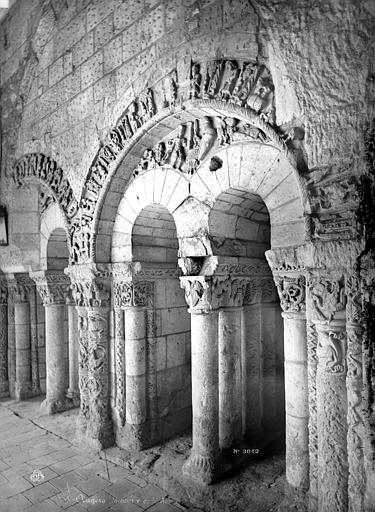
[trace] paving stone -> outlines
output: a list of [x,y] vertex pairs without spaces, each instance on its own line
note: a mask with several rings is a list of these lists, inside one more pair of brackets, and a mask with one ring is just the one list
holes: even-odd
[[86,479],[96,476],[103,472],[104,468],[104,464],[99,461],[95,462],[92,462],[76,469],[76,473]]
[[133,503],[129,502],[120,502],[112,507],[110,510],[112,511],[110,512],[141,512],[143,509],[137,505]]
[[19,512],[24,510],[31,505],[31,502],[21,494],[5,499],[2,496],[0,499],[0,510],[3,510],[7,512]]
[[116,498],[121,500],[123,498],[127,497],[129,494],[134,492],[140,488],[135,484],[126,479],[123,479],[123,481],[112,485],[106,489],[106,492],[110,494]]
[[101,512],[109,510],[113,503],[113,497],[108,494],[104,491],[101,491],[91,496],[87,497],[82,496],[78,497],[78,502],[82,507],[85,511],[94,512]]
[[63,491],[50,498],[54,503],[63,509],[65,509],[72,506],[80,500],[84,495],[81,490],[76,487],[68,485]]
[[58,462],[72,457],[77,455],[80,452],[78,450],[71,447],[64,447],[66,448],[62,448],[62,449],[50,454],[50,455],[54,460]]
[[49,498],[45,500],[37,503],[25,509],[28,512],[57,512],[61,510],[61,508],[52,501]]
[[29,471],[27,474],[23,475],[24,478],[34,486],[37,486],[42,484],[58,476],[58,474],[54,471],[48,467],[41,468],[35,467],[35,469],[30,473]]
[[161,503],[157,503],[146,510],[148,511],[146,512],[181,512],[181,508],[179,508],[175,506],[165,502],[159,502]]
[[146,509],[160,500],[168,494],[158,487],[153,485],[148,484],[147,486],[141,488],[136,491],[132,492],[129,496],[129,498],[132,498],[137,505],[143,509]]
[[[77,469],[81,467],[82,466],[82,462],[80,462],[79,457],[74,457],[66,459],[62,461],[60,461],[50,465],[50,468],[58,474],[63,474]],[[87,461],[83,461],[84,464]]]
[[41,502],[54,495],[59,493],[58,489],[48,482],[47,482],[28,490],[24,492],[24,496],[28,499],[33,503],[37,503]]
[[93,495],[97,492],[102,490],[110,485],[111,484],[107,481],[97,476],[96,477],[90,478],[86,480],[83,480],[77,484],[77,487],[89,496]]
[[54,486],[62,491],[65,490],[71,486],[74,486],[82,481],[82,477],[73,471],[64,474],[50,481]]

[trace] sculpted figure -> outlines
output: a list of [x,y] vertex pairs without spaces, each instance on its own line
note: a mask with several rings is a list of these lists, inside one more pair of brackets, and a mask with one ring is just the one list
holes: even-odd
[[222,88],[221,89],[220,94],[223,101],[227,101],[230,99],[234,85],[236,81],[237,73],[238,69],[236,65],[233,61],[227,61],[225,65],[224,76],[226,79]]
[[198,64],[194,64],[192,65],[191,78],[191,98],[198,98],[200,94],[201,90],[201,85],[202,77],[200,71],[200,65]]

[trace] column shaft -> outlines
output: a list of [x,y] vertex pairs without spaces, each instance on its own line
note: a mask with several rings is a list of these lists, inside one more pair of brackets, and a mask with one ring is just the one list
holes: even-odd
[[68,331],[69,353],[69,388],[67,392],[67,397],[71,399],[78,405],[79,401],[79,384],[78,361],[78,347],[79,343],[78,322],[78,316],[76,308],[74,304],[68,304]]
[[15,395],[16,367],[16,357],[15,334],[15,312],[14,303],[9,295],[8,310],[8,368],[9,384],[10,396],[14,397]]
[[42,405],[43,411],[51,414],[65,409],[66,373],[64,351],[64,304],[51,304],[45,306],[45,324],[46,346],[46,399]]
[[126,413],[126,406],[125,397],[126,393],[125,382],[125,351],[124,328],[124,311],[119,308],[115,308],[114,313],[114,330],[115,374],[116,378],[115,389],[115,404],[121,426],[125,425]]
[[193,445],[191,454],[184,467],[184,472],[192,478],[205,483],[210,483],[214,480],[217,459],[219,451],[219,430],[218,426],[219,404],[218,381],[218,344],[217,340],[218,326],[218,315],[215,310],[208,313],[196,313],[192,311],[191,318],[192,380],[193,437]]
[[289,484],[299,488],[307,489],[309,484],[309,459],[308,436],[308,403],[307,380],[307,345],[306,322],[303,314],[283,313],[284,323],[284,345],[285,367],[285,389],[286,411],[286,477]]
[[31,346],[31,367],[32,389],[34,395],[40,394],[39,364],[38,343],[37,320],[36,295],[36,291],[34,285],[31,289],[29,297],[30,299],[30,324]]
[[242,441],[242,392],[241,369],[241,312],[242,308],[228,308],[219,310],[218,339],[219,389],[219,440],[220,448],[225,449],[230,447]]
[[0,303],[0,397],[4,397],[9,396],[8,366],[8,318],[7,305]]
[[345,363],[343,357],[345,353],[345,323],[333,322],[329,325],[323,325],[317,324],[318,340],[317,398],[318,451],[318,512],[346,512],[348,505],[348,470],[347,447],[347,405]]
[[29,303],[25,302],[20,303],[15,303],[15,336],[16,358],[16,372],[15,395],[17,400],[22,400],[31,396],[32,389],[31,382],[31,357],[30,334],[30,310]]
[[145,308],[137,307],[125,307],[125,335],[126,387],[126,422],[132,425],[140,425],[146,421],[146,387],[145,383],[146,375],[146,329]]
[[262,379],[263,365],[261,341],[261,304],[255,304],[244,307],[244,324],[245,322],[243,345],[243,362],[244,368],[243,381],[243,385],[245,400],[245,438],[248,443],[255,448],[262,435],[262,400],[263,390]]

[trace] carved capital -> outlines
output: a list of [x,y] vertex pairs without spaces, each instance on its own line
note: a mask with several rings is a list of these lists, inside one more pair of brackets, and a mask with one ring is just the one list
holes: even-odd
[[306,284],[306,280],[304,275],[293,276],[289,275],[284,276],[276,275],[274,279],[275,281],[280,300],[280,304],[284,312],[290,313],[291,312],[297,313],[306,311],[305,295]]
[[329,326],[317,325],[318,337],[318,344],[317,348],[318,362],[319,365],[325,372],[337,375],[345,374],[346,369],[346,335],[344,326]]
[[10,274],[7,276],[8,282],[8,295],[9,301],[15,304],[24,303],[28,302],[30,294],[35,286],[34,282],[30,279],[28,275],[24,274]]
[[114,282],[113,287],[113,299],[115,308],[120,308],[132,306],[135,307],[153,307],[154,301],[154,286],[152,281],[122,281],[120,282]]
[[73,299],[78,307],[110,307],[110,283],[111,271],[110,266],[104,265],[86,264],[88,265],[76,265],[69,267],[64,272],[70,276]]
[[346,302],[345,293],[344,280],[342,276],[338,276],[332,275],[332,277],[317,275],[310,275],[308,279],[309,302],[310,306],[311,320],[319,322],[331,322],[337,315],[341,316],[345,309]]
[[66,301],[69,294],[70,284],[70,280],[68,276],[60,272],[47,272],[42,271],[40,272],[34,272],[30,273],[30,276],[36,284],[38,292],[45,307],[46,306],[56,304],[65,304]]

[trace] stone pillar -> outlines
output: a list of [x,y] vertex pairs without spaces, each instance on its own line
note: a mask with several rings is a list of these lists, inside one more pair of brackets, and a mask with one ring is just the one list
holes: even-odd
[[218,313],[212,300],[212,278],[201,276],[186,276],[180,278],[182,286],[185,290],[185,297],[190,307],[191,319],[191,348],[192,382],[193,437],[193,445],[191,453],[183,468],[183,472],[190,478],[206,484],[213,482],[219,473],[218,463],[219,459],[219,394],[218,371]]
[[99,450],[112,446],[114,442],[113,427],[110,414],[109,376],[108,363],[109,341],[110,282],[110,269],[104,265],[84,264],[86,265],[75,265],[65,270],[72,280],[72,292],[77,308],[79,318],[80,344],[79,349],[80,353],[79,360],[80,409],[77,432],[78,439],[92,449]]
[[153,411],[156,406],[156,380],[149,385],[150,369],[154,354],[150,352],[149,341],[154,339],[153,306],[153,283],[148,281],[132,281],[131,276],[131,269],[128,264],[128,271],[127,280],[114,283],[114,293],[115,315],[119,320],[115,324],[116,390],[116,406],[123,426],[125,423],[125,432],[117,435],[119,441],[124,448],[135,450],[144,449],[152,444],[152,430],[150,420],[154,416]]
[[238,307],[220,308],[219,313],[218,355],[219,361],[219,440],[220,448],[225,449],[229,448],[241,442],[243,438],[242,429],[242,396],[241,363],[241,338],[242,308]]
[[8,296],[7,289],[7,284],[5,280],[1,279],[0,282],[0,398],[9,396],[8,364],[8,319],[7,300]]
[[364,424],[362,414],[363,359],[362,352],[362,332],[361,317],[362,311],[361,290],[359,278],[353,274],[347,276],[345,286],[347,299],[346,312],[347,356],[347,370],[346,383],[348,402],[348,409],[347,416],[348,428],[347,441],[349,470],[348,483],[348,512],[363,511],[365,490],[364,487],[365,480],[364,467],[364,455],[363,451],[364,441],[362,438],[364,430]]
[[[262,429],[263,391],[262,380],[263,364],[261,340],[261,304],[257,303],[245,305],[243,317],[244,328],[242,357],[243,363],[243,377],[244,411],[245,419],[244,426],[245,440],[251,447],[258,448],[262,437]],[[254,280],[250,282],[253,289],[255,286]]]
[[45,335],[46,357],[46,397],[41,406],[42,413],[51,414],[63,411],[69,408],[73,407],[72,401],[66,398],[67,379],[66,378],[67,373],[64,349],[65,337],[64,325],[65,319],[65,304],[70,282],[68,277],[60,272],[47,271],[31,272],[30,277],[35,281],[45,309]]
[[23,275],[14,275],[11,284],[12,290],[11,292],[14,303],[14,328],[15,350],[15,398],[18,400],[23,400],[32,396],[31,365],[31,347],[30,324],[30,313],[29,296],[31,289],[30,281],[28,277]]
[[32,391],[34,395],[39,395],[41,392],[40,388],[39,369],[38,339],[37,324],[37,314],[36,291],[35,286],[32,286],[29,297],[30,305],[30,324],[31,346],[31,367],[32,387]]
[[286,413],[286,476],[288,483],[297,488],[307,489],[309,484],[309,460],[308,437],[308,398],[307,375],[307,348],[305,290],[305,277],[301,275],[276,275],[275,279],[280,299],[280,303],[283,310],[284,326],[285,387]]
[[328,276],[320,275],[316,273],[308,278],[309,299],[308,306],[311,310],[309,314],[316,326],[318,338],[318,348],[317,353],[318,359],[316,387],[317,391],[317,423],[318,445],[318,512],[344,512],[348,510],[348,472],[347,449],[347,406],[346,383],[346,364],[345,360],[346,348],[344,283],[342,276],[333,274]]
[[79,370],[78,349],[79,343],[78,320],[78,313],[75,304],[70,302],[67,303],[68,311],[68,319],[69,353],[69,386],[66,397],[73,401],[74,406],[79,406]]
[[317,337],[318,337],[315,325],[308,317],[308,310],[307,313],[307,322],[306,326],[307,332],[307,347],[308,369],[308,385],[309,407],[309,421],[308,425],[309,429],[309,460],[310,468],[309,472],[310,486],[309,490],[310,492],[311,509],[313,510],[317,509],[318,486],[318,444],[317,421],[317,402],[316,385],[317,363]]

